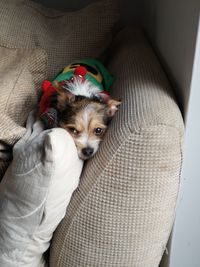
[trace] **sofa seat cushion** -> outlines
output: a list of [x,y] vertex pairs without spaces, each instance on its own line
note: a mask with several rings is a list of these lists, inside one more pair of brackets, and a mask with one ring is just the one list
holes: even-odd
[[99,267],[103,266],[150,267],[158,266],[165,248],[173,223],[179,184],[182,156],[182,143],[184,130],[182,117],[171,87],[161,66],[141,31],[125,29],[118,34],[110,48],[108,64],[110,71],[116,75],[116,81],[113,87],[113,97],[123,101],[110,125],[107,133],[96,156],[87,163],[84,169],[79,187],[69,206],[68,212],[56,231],[53,238],[50,255],[50,266],[68,267],[75,266],[83,267],[92,266]]
[[116,4],[116,0],[104,0],[95,2],[80,10],[73,12],[64,12],[50,9],[31,1],[27,0],[2,0],[0,3],[0,21],[1,25],[0,40],[0,45],[13,48],[22,48],[26,49],[39,47],[45,49],[48,55],[48,78],[51,78],[72,60],[87,57],[98,57],[103,53],[111,40],[111,31],[118,18],[118,12]]

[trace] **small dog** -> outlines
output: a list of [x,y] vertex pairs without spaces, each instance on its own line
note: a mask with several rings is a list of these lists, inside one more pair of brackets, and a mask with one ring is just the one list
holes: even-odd
[[[56,108],[58,112],[58,125],[66,130],[70,133],[73,138],[77,148],[78,154],[81,159],[86,160],[93,156],[97,151],[100,143],[105,133],[108,124],[111,119],[115,114],[117,110],[117,106],[119,106],[121,102],[112,99],[106,95],[100,93],[87,97],[80,95],[74,95],[69,91],[57,86],[57,101]],[[78,91],[82,85],[79,84]]]
[[50,107],[56,110],[56,122],[57,126],[64,128],[71,134],[77,148],[78,154],[81,159],[86,160],[92,157],[96,153],[105,133],[109,122],[115,114],[121,102],[110,98],[108,94],[101,90],[93,83],[85,79],[83,74],[83,70],[81,70],[81,76],[76,67],[75,73],[70,80],[59,82],[55,80],[53,84],[55,91],[51,96],[51,102]]

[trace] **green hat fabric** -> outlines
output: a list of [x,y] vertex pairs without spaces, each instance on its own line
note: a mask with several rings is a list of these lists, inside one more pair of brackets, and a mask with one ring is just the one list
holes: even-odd
[[74,61],[63,69],[54,79],[53,82],[55,81],[60,82],[65,80],[69,80],[74,76],[74,72],[75,70],[78,66],[82,66],[86,68],[87,72],[85,76],[84,77],[95,85],[99,87],[101,91],[105,91],[104,90],[109,92],[112,85],[115,79],[113,75],[109,73],[109,72],[104,66],[101,62],[95,59],[83,59],[85,60],[80,60]]

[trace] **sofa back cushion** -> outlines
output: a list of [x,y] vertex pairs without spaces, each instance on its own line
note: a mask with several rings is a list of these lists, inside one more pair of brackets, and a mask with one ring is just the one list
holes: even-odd
[[118,11],[116,3],[116,0],[105,0],[94,2],[86,7],[74,12],[65,12],[47,8],[41,5],[28,0],[2,0],[0,3],[0,20],[1,24],[0,45],[15,48],[22,48],[26,49],[39,47],[44,49],[48,55],[48,78],[51,78],[65,66],[73,60],[85,57],[99,57],[105,50],[111,40],[111,31],[118,18]]
[[26,132],[25,123],[30,111],[36,106],[38,98],[40,86],[43,79],[45,79],[46,73],[47,57],[45,52],[40,49],[19,49],[0,47],[0,115],[0,163],[0,181],[9,163],[12,156],[12,147],[18,139],[19,140]]
[[111,40],[111,32],[114,25],[118,18],[118,12],[116,0],[103,0],[95,2],[75,12],[66,12],[54,10],[28,0],[2,0],[0,3],[0,23],[1,27],[0,36],[0,70],[1,78],[0,91],[1,95],[0,104],[1,119],[0,126],[0,180],[10,162],[12,145],[25,133],[24,124],[29,112],[37,102],[38,98],[38,91],[41,86],[42,80],[54,78],[52,77],[74,59],[90,57],[97,58],[103,53]]
[[110,50],[109,69],[116,75],[117,79],[113,88],[113,97],[122,100],[122,104],[110,125],[104,140],[96,156],[87,163],[84,169],[79,187],[70,204],[66,216],[56,231],[52,243],[50,257],[50,266],[78,266],[82,267],[93,266],[120,266],[157,267],[163,254],[172,227],[179,184],[182,154],[183,120],[168,81],[155,55],[140,31],[124,30],[116,38]]

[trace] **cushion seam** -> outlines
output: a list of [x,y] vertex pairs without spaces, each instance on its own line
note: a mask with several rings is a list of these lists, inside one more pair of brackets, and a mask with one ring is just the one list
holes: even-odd
[[26,67],[27,60],[26,58],[24,66],[22,66],[14,83],[12,89],[9,94],[7,100],[5,104],[5,112],[9,111],[8,110],[8,103],[10,99],[11,95],[13,92],[16,86],[17,82],[18,82],[21,75]]
[[154,123],[150,123],[146,125],[142,125],[132,130],[131,130],[129,125],[129,129],[131,135],[132,134],[136,133],[136,134],[149,129],[150,126],[150,128],[153,127],[158,127],[162,126],[174,129],[176,130],[181,134],[183,133],[184,125],[183,123],[183,129],[181,129],[176,126],[170,124],[164,123],[156,123],[158,124]]

